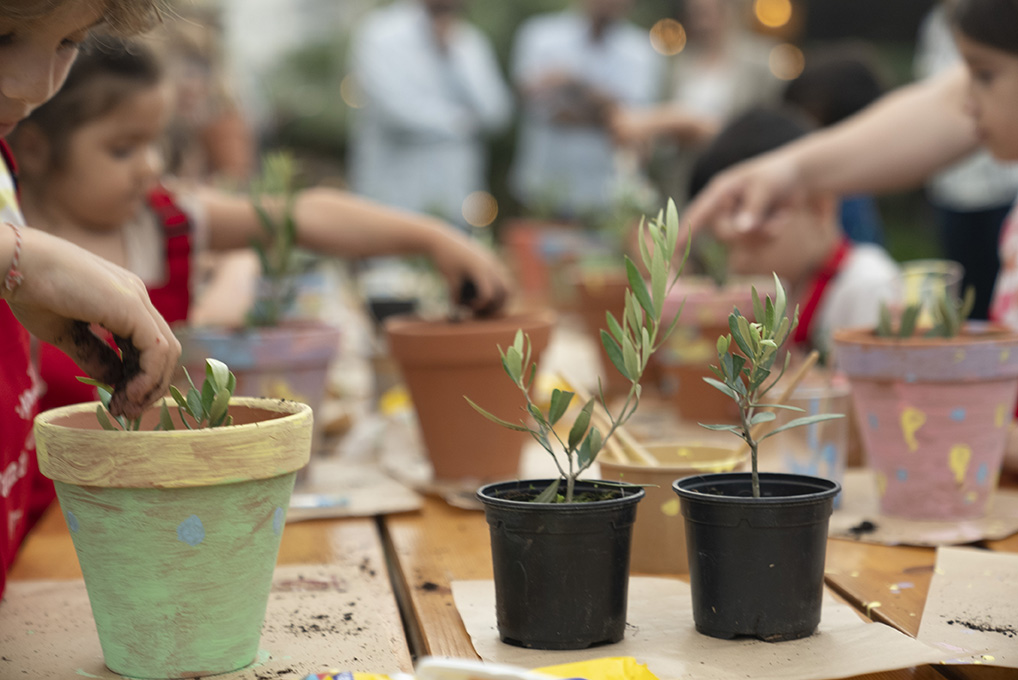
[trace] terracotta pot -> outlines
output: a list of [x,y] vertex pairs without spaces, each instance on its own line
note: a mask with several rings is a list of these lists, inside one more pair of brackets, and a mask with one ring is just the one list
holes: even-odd
[[570,304],[570,294],[566,273],[571,263],[588,248],[584,233],[578,225],[565,221],[519,218],[506,221],[501,231],[501,240],[507,251],[509,263],[524,297],[533,303],[561,308]]
[[[118,674],[140,678],[202,677],[245,667],[255,659],[286,513],[297,470],[309,461],[312,424],[311,408],[303,404],[280,400],[233,398],[230,409],[236,425],[214,429],[128,432],[102,430],[95,418],[96,403],[78,404],[45,412],[36,418],[35,431],[40,470],[55,481],[59,501],[77,552],[107,667]],[[142,427],[149,431],[158,421],[158,408],[148,410]]]
[[720,334],[729,334],[728,317],[736,306],[747,319],[753,319],[751,288],[755,285],[761,297],[773,290],[773,281],[757,279],[738,279],[720,288],[705,277],[683,277],[665,300],[664,317],[671,318],[682,304],[680,320],[671,337],[659,353],[662,374],[662,390],[671,396],[681,419],[711,424],[738,422],[738,410],[733,400],[703,381],[703,377],[715,377],[708,366],[717,362],[716,343]]
[[525,399],[503,370],[498,348],[511,346],[518,328],[530,336],[536,362],[547,345],[554,319],[550,312],[533,312],[498,318],[457,321],[427,321],[412,317],[392,317],[385,324],[390,351],[398,364],[412,399],[436,481],[494,481],[515,477],[518,472],[521,448],[528,435],[499,426],[480,415],[466,402],[466,396],[498,417],[515,422],[524,417]]
[[645,445],[661,464],[655,467],[615,462],[604,458],[600,459],[601,478],[611,481],[621,481],[644,486],[646,496],[638,511],[633,531],[631,570],[638,573],[663,573],[668,574],[689,573],[684,523],[680,513],[679,501],[670,486],[678,479],[697,474],[739,471],[747,468],[749,457],[748,452],[740,454],[733,448],[696,444],[658,444]]
[[960,337],[947,339],[923,338],[898,339],[876,338],[869,329],[842,330],[834,335],[838,365],[848,376],[869,465],[876,471],[881,510],[887,514],[911,519],[944,521],[982,517],[997,485],[1018,388],[1018,335],[1000,326],[970,324]]

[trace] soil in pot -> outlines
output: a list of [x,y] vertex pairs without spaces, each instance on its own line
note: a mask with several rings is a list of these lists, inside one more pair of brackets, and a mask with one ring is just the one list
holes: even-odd
[[686,549],[685,525],[680,513],[680,502],[670,487],[675,480],[697,474],[738,471],[744,469],[748,463],[748,452],[740,453],[734,448],[688,442],[671,444],[663,443],[645,444],[646,448],[659,461],[658,467],[618,462],[602,456],[599,460],[602,478],[644,486],[646,497],[639,507],[633,531],[631,573],[686,574],[689,570]]
[[496,598],[496,617],[500,639],[508,644],[537,649],[581,649],[622,640],[625,632],[631,535],[637,504],[645,494],[639,487],[577,482],[579,494],[606,495],[607,499],[567,504],[527,502],[550,484],[551,480],[505,482],[488,485],[478,491],[490,529]]
[[699,632],[713,637],[726,638],[749,636],[774,642],[812,636],[820,622],[828,523],[833,509],[833,499],[841,488],[836,482],[815,477],[777,473],[760,473],[762,498],[752,498],[750,472],[700,475],[677,480],[672,487],[679,496],[686,529],[694,623]]
[[474,411],[464,397],[470,398],[497,416],[515,423],[524,416],[525,401],[519,389],[506,375],[500,362],[499,349],[511,346],[518,328],[530,336],[536,362],[548,342],[554,319],[551,312],[528,312],[502,317],[456,321],[442,320],[430,321],[412,317],[392,317],[385,324],[390,352],[397,363],[411,396],[426,449],[433,468],[435,482],[490,481],[517,477],[522,446],[528,435],[495,424]]

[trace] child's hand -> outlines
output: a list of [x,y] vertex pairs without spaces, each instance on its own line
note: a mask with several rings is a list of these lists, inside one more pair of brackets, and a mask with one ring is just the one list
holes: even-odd
[[466,306],[479,316],[491,315],[501,310],[507,301],[509,290],[509,278],[502,264],[493,253],[464,235],[450,228],[437,233],[430,252],[430,257],[446,280],[457,304]]
[[[166,322],[151,304],[144,285],[137,276],[64,240],[33,229],[22,228],[23,244],[19,267],[25,277],[13,293],[3,291],[11,309],[22,325],[37,337],[62,349],[89,375],[116,387],[110,407],[112,414],[139,417],[144,408],[165,394],[182,349]],[[98,324],[122,340],[123,359],[88,329],[88,324]]]

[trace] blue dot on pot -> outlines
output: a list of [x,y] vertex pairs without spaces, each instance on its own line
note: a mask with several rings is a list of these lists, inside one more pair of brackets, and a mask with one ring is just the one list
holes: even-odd
[[951,420],[958,422],[964,421],[966,417],[966,408],[959,408],[952,409],[950,416]]
[[205,537],[205,531],[200,518],[195,515],[191,515],[177,526],[177,536],[179,540],[193,547],[198,545],[204,541]]
[[66,523],[70,531],[76,533],[79,531],[80,525],[78,520],[76,516],[72,512],[68,510],[65,514]]
[[868,425],[869,423],[870,428],[876,430],[879,426],[879,420],[876,414],[870,413],[867,417]]
[[979,485],[984,485],[987,483],[989,475],[989,471],[987,463],[983,462],[978,466],[976,474],[976,480]]
[[896,470],[896,477],[898,480],[903,482],[907,480],[908,476],[907,470],[903,469],[904,468],[900,468]]
[[285,511],[280,507],[276,507],[273,516],[273,530],[277,535],[281,535],[285,522]]

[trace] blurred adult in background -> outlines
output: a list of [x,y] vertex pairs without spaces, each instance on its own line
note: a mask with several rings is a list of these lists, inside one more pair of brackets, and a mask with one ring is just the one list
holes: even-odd
[[[807,54],[804,68],[798,77],[788,83],[783,92],[783,101],[808,115],[820,128],[833,125],[853,115],[879,98],[886,89],[877,68],[875,57],[862,44],[844,44],[832,46]],[[847,237],[854,242],[883,244],[884,240],[882,220],[875,200],[871,194],[857,194],[843,197],[840,204],[841,226]]]
[[652,50],[646,31],[626,20],[634,0],[580,0],[565,11],[532,17],[521,25],[512,48],[512,79],[520,95],[523,108],[510,182],[514,194],[530,212],[549,212],[556,217],[575,218],[608,208],[628,177],[619,162],[608,127],[613,113],[619,106],[647,106],[655,101],[660,91],[663,60]]
[[784,83],[772,73],[769,64],[772,42],[751,32],[747,26],[746,4],[737,0],[685,0],[680,6],[678,17],[685,31],[686,43],[683,49],[668,60],[663,106],[646,109],[628,109],[620,111],[611,124],[618,140],[623,145],[640,145],[654,139],[671,140],[674,144],[662,148],[658,159],[660,183],[664,192],[681,203],[685,198],[696,150],[710,139],[728,121],[750,107],[777,103]]
[[349,172],[353,191],[390,205],[437,215],[463,226],[463,201],[473,192],[486,189],[486,137],[508,125],[512,110],[512,95],[502,75],[489,39],[462,17],[465,0],[403,0],[370,13],[355,32],[352,53],[352,72],[364,97],[364,106],[355,112],[350,139]]
[[[1018,191],[1018,164],[997,162],[986,150],[980,150],[933,177],[926,185],[927,196],[934,209],[944,257],[961,263],[964,268],[962,290],[974,285],[977,296],[971,318],[987,319],[993,289],[1000,266],[998,251],[1001,227]],[[920,28],[914,68],[916,79],[925,79],[957,65],[961,61],[947,20],[944,2],[930,10]]]

